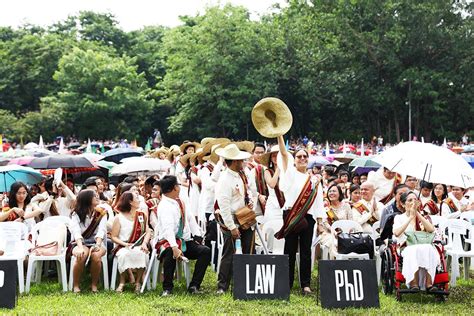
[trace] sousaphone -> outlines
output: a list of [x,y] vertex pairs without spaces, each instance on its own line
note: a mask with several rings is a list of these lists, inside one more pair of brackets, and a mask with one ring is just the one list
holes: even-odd
[[253,124],[257,131],[263,136],[267,138],[274,138],[286,134],[291,128],[293,120],[290,110],[284,102],[277,98],[271,97],[267,97],[255,104],[251,114]]

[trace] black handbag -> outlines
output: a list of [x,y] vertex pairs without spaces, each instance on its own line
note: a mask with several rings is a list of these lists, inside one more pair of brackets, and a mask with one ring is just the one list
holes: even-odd
[[374,245],[372,237],[367,233],[358,232],[356,233],[340,233],[337,238],[338,238],[338,253],[343,254],[355,253],[359,254],[363,254],[368,253],[371,259],[373,259],[374,253]]

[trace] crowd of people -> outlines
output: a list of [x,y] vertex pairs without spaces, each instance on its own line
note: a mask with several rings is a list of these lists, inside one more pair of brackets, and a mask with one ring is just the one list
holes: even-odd
[[[256,246],[265,241],[255,238],[255,226],[274,221],[282,223],[274,238],[285,240],[284,253],[289,256],[290,287],[293,287],[297,252],[300,256],[299,279],[302,294],[311,294],[311,266],[313,241],[318,239],[318,248],[327,247],[331,259],[335,258],[337,248],[331,227],[336,221],[345,219],[357,221],[365,232],[373,233],[373,224],[379,221],[381,230],[392,219],[394,237],[403,245],[403,232],[417,230],[434,231],[428,216],[438,215],[448,218],[457,218],[462,212],[474,210],[474,190],[437,183],[429,183],[408,175],[400,175],[382,167],[369,173],[357,174],[330,166],[307,168],[312,146],[295,144],[291,151],[281,135],[274,146],[246,141],[234,142],[224,138],[206,138],[198,142],[184,141],[180,146],[162,147],[154,149],[148,154],[157,159],[169,160],[171,167],[166,173],[147,176],[123,176],[113,188],[107,177],[95,176],[88,178],[80,189],[69,177],[59,181],[48,179],[30,187],[18,181],[1,197],[3,209],[0,213],[0,221],[23,221],[30,233],[35,224],[53,216],[65,216],[70,218],[68,255],[75,257],[73,268],[73,291],[79,293],[84,269],[90,259],[91,290],[97,293],[103,255],[118,260],[119,284],[115,290],[122,293],[127,282],[132,283],[136,292],[140,291],[152,249],[156,249],[163,266],[163,296],[171,295],[177,260],[196,260],[193,276],[188,288],[190,294],[200,293],[202,281],[211,262],[211,241],[216,239],[216,230],[222,230],[223,246],[218,272],[216,289],[219,294],[227,292],[232,282],[232,257],[237,251],[254,255]],[[407,247],[404,265],[404,274],[410,287],[419,287],[420,273],[427,272],[426,287],[431,288],[437,261],[432,247]],[[0,255],[4,252],[0,241]]]

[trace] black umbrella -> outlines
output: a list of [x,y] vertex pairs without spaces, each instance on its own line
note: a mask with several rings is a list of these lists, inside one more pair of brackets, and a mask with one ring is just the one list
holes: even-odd
[[50,156],[38,158],[33,159],[27,166],[37,169],[46,169],[67,168],[94,168],[94,166],[89,160],[84,157],[82,157],[71,155],[53,155],[55,156]]
[[137,156],[141,156],[144,154],[138,150],[131,148],[117,148],[105,152],[103,155],[105,157],[104,160],[114,162],[119,164],[121,160],[125,158]]

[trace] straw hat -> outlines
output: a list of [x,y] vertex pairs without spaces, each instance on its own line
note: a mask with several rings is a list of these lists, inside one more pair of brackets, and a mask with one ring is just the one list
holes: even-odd
[[193,153],[189,153],[191,154],[186,154],[181,156],[179,161],[180,161],[181,164],[185,167],[187,167],[189,165],[191,157],[195,154]]
[[238,146],[234,143],[232,143],[227,145],[223,148],[219,148],[215,150],[216,154],[221,157],[222,157],[227,160],[242,160],[247,159],[251,157],[251,154],[247,152],[239,150]]
[[227,144],[231,142],[229,139],[225,138],[217,138],[207,143],[205,147],[202,150],[200,154],[197,158],[201,164],[203,164],[205,160],[206,161],[210,160],[215,163],[217,163],[219,159],[219,158],[215,153],[215,149],[219,148],[220,147],[216,145],[225,144]]
[[286,104],[278,98],[269,97],[261,100],[255,105],[252,111],[251,116],[253,124],[257,131],[263,136],[269,138],[274,138],[286,134],[292,126],[293,119],[290,111]]
[[201,144],[196,142],[192,142],[186,141],[179,147],[180,149],[180,153],[181,151],[184,155],[186,153],[186,149],[191,146],[193,146],[195,149],[195,151],[202,146],[201,145]]
[[151,155],[151,156],[155,158],[159,158],[159,157],[161,153],[165,154],[165,156],[169,156],[168,155],[170,151],[170,149],[166,147],[162,147],[160,148],[155,150]]
[[279,152],[279,147],[278,145],[274,145],[273,147],[272,145],[270,152],[268,152],[264,154],[260,157],[260,164],[264,165],[264,166],[268,167],[268,165],[269,165],[272,153],[276,153]]
[[255,147],[254,142],[248,141],[240,141],[235,143],[239,149],[245,151],[249,153],[252,153]]
[[170,148],[167,156],[168,160],[173,161],[174,156],[176,156],[180,154],[180,147],[176,145],[172,145]]
[[[191,166],[195,166],[196,164],[196,160],[197,160],[199,156],[202,152],[203,151],[202,148],[199,148],[196,153],[192,154],[189,160],[189,164],[190,162]],[[201,163],[200,160],[199,163]]]
[[216,139],[217,138],[211,137],[206,137],[202,139],[200,143],[202,148],[203,148],[210,142]]

